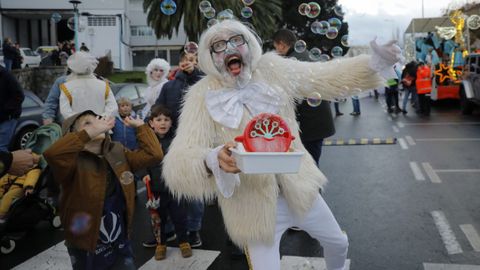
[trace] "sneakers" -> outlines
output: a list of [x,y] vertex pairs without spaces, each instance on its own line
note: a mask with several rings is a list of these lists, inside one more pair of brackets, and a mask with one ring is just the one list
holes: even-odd
[[338,113],[337,111],[336,116],[340,116],[344,114],[343,113],[339,112]]
[[201,238],[199,232],[197,231],[190,231],[188,237],[189,235],[189,242],[191,247],[200,247],[202,244]]
[[[157,246],[157,242],[156,239],[151,239],[153,240],[150,240],[142,242],[142,245],[147,248],[152,248]],[[175,232],[169,232],[171,233],[167,233],[167,242],[170,242],[175,240],[176,239],[176,235]]]
[[190,244],[187,242],[183,242],[185,243],[180,243],[179,246],[181,253],[181,254],[183,258],[187,258],[192,256],[192,250]]
[[157,245],[156,248],[154,258],[155,256],[155,260],[162,260],[166,258],[166,254],[167,246],[165,245]]
[[362,113],[358,112],[353,112],[351,113],[350,114],[350,115],[354,116],[358,116]]

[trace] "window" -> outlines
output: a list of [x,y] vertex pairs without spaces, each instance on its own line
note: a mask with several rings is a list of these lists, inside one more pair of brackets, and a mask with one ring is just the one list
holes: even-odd
[[23,49],[23,51],[26,57],[27,56],[36,56],[36,54],[30,49]]
[[180,58],[180,51],[177,49],[171,49],[170,52],[170,64],[173,66],[175,66],[179,64]]
[[135,85],[131,84],[128,84],[121,88],[116,95],[116,99],[118,100],[118,99],[123,97],[127,98],[131,101],[138,99],[138,94]]
[[34,108],[39,106],[38,105],[31,97],[27,96],[25,96],[25,98],[22,104],[22,109],[30,108]]
[[88,17],[88,26],[116,26],[116,17],[114,16],[92,16]]
[[134,36],[154,36],[154,33],[152,28],[148,26],[131,26],[131,35]]

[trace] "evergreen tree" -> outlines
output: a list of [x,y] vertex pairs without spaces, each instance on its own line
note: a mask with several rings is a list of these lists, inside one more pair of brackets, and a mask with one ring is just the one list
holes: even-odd
[[[289,29],[296,33],[298,38],[306,42],[308,51],[315,47],[321,50],[323,54],[328,54],[331,58],[334,53],[332,49],[337,46],[341,48],[341,55],[345,55],[348,51],[349,47],[347,42],[342,42],[342,37],[347,36],[348,34],[348,23],[343,21],[344,17],[342,8],[338,5],[337,0],[317,0],[313,1],[297,0],[284,0],[282,8],[283,10],[283,17],[278,17],[279,26],[285,28]],[[334,39],[327,38],[327,35],[315,33],[312,30],[312,24],[316,24],[313,26],[318,26],[321,21],[328,21],[333,18],[338,18],[342,24],[338,29],[338,34]],[[302,3],[308,4],[313,2],[318,3],[320,7],[320,12],[315,18],[313,12],[309,18],[309,16],[304,16],[299,13],[299,8]]]

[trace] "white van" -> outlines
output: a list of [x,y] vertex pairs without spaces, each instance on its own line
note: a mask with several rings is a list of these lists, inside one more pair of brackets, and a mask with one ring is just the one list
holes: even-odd
[[41,56],[29,48],[20,48],[20,52],[22,57],[23,57],[23,61],[21,65],[22,68],[29,67],[38,67],[40,64],[41,60]]

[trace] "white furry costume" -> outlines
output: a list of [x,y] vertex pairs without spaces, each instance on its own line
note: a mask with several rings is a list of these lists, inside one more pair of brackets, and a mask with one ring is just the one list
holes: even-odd
[[61,90],[59,105],[61,114],[64,120],[77,113],[87,110],[91,110],[100,115],[115,116],[119,110],[114,96],[107,82],[96,78],[93,73],[98,63],[95,57],[88,53],[80,51],[70,56],[67,62],[68,67],[72,72],[67,78],[65,83],[60,86]]
[[[161,92],[163,85],[168,81],[167,79],[170,69],[170,64],[162,58],[156,58],[151,60],[149,64],[147,65],[145,73],[147,78],[147,82],[149,86],[146,91],[145,95],[146,105],[143,110],[143,115],[146,116],[149,112],[151,108],[155,103]],[[163,70],[163,74],[160,80],[154,80],[151,75],[152,71],[157,68]]]
[[[260,45],[252,32],[241,23],[234,21],[225,21],[211,27],[202,35],[199,46],[199,66],[208,75],[196,84],[187,92],[176,135],[164,160],[164,176],[167,184],[175,195],[190,198],[210,200],[216,197],[222,212],[226,228],[233,242],[242,247],[249,246],[253,243],[273,244],[276,225],[276,209],[279,202],[284,200],[298,220],[304,218],[319,196],[319,188],[323,186],[327,180],[317,167],[309,154],[304,155],[299,172],[295,174],[239,174],[241,180],[234,185],[233,194],[228,194],[225,198],[221,185],[217,186],[216,179],[206,171],[205,163],[207,157],[216,146],[224,144],[242,133],[247,123],[253,117],[246,108],[239,125],[233,128],[215,121],[207,108],[206,96],[216,91],[241,95],[243,89],[236,84],[241,79],[243,84],[257,83],[268,86],[264,92],[279,103],[277,113],[287,121],[294,137],[300,138],[298,125],[295,119],[295,99],[300,99],[314,92],[320,93],[324,99],[332,99],[341,95],[343,91],[351,95],[356,88],[369,89],[376,87],[384,81],[369,66],[369,56],[363,56],[326,63],[309,63],[283,58],[274,53],[262,54]],[[220,40],[228,40],[229,36],[242,34],[245,38],[251,57],[243,60],[243,69],[251,72],[251,78],[247,75],[237,81],[217,67],[223,63],[216,63],[210,49],[213,42]],[[296,139],[292,143],[293,148],[307,153],[300,140]]]

